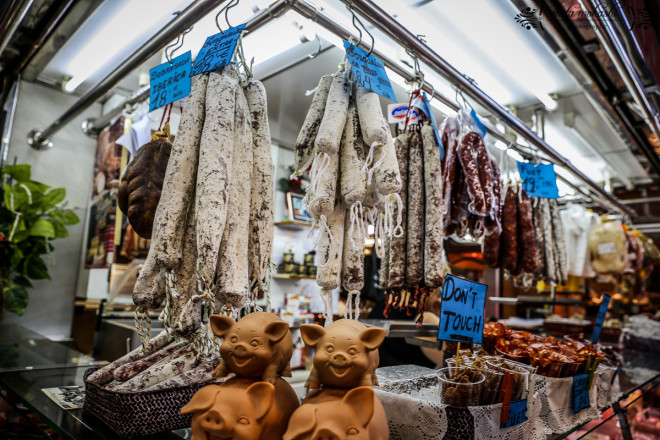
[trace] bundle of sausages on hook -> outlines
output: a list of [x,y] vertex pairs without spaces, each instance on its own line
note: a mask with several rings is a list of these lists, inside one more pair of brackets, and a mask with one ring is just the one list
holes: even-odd
[[[137,306],[136,319],[140,332],[149,310],[166,303],[161,317],[167,329],[198,344],[197,351],[210,354],[212,337],[206,325],[209,314],[221,312],[238,314],[242,307],[255,307],[258,290],[263,289],[269,269],[273,230],[273,199],[272,188],[273,170],[265,88],[259,81],[241,80],[234,66],[229,66],[197,77],[183,113],[164,179],[162,193],[155,215],[151,247],[134,289],[133,300]],[[143,330],[143,342],[149,338]]]
[[317,282],[321,287],[326,306],[326,323],[332,322],[331,291],[341,285],[349,292],[348,315],[353,316],[351,298],[355,298],[355,318],[359,312],[359,292],[364,285],[364,270],[363,255],[365,238],[370,224],[375,228],[376,252],[382,255],[381,238],[387,236],[401,236],[403,232],[403,206],[399,193],[402,187],[402,178],[392,135],[382,112],[378,95],[352,82],[350,66],[345,62],[338,73],[322,77],[317,87],[308,113],[297,140],[295,154],[297,174],[302,174],[311,166],[310,176],[311,182],[305,197],[305,205],[309,213],[319,225]]

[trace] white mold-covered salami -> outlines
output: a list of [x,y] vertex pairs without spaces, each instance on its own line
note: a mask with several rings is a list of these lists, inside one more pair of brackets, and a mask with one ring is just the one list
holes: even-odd
[[557,283],[560,281],[559,277],[558,258],[554,244],[553,230],[552,225],[552,214],[548,198],[540,198],[539,202],[540,202],[542,209],[543,236],[545,256],[545,278],[547,283]]
[[155,309],[161,305],[166,296],[165,269],[158,267],[154,256],[155,252],[152,247],[149,252],[148,256],[139,272],[138,278],[134,287],[132,297],[133,301],[136,306],[151,309]]
[[163,361],[159,362],[115,388],[114,391],[119,392],[140,392],[156,384],[185,372],[191,370],[194,366],[196,355],[193,351],[189,351],[177,357],[167,358]]
[[176,138],[173,144],[164,180],[160,199],[154,218],[154,228],[149,255],[153,254],[159,266],[172,270],[178,266],[182,257],[182,250],[183,230],[185,226],[186,214],[195,184],[200,142],[205,118],[205,104],[208,75],[199,75],[194,83],[181,118]]
[[295,147],[295,168],[297,172],[302,173],[307,170],[313,160],[314,144],[323,117],[330,88],[333,79],[333,75],[324,75],[320,80],[315,92],[309,109],[304,122],[297,139]]
[[424,160],[425,200],[426,198],[425,211],[424,263],[424,279],[426,287],[438,287],[442,285],[444,276],[443,271],[443,218],[442,179],[440,155],[433,128],[429,125],[425,125],[421,130]]
[[266,277],[270,262],[273,234],[273,224],[274,206],[272,185],[273,179],[273,167],[271,151],[271,138],[268,120],[266,90],[262,83],[258,81],[252,81],[245,88],[245,95],[250,113],[253,143],[253,166],[250,203],[248,254],[251,278],[263,283]]
[[348,207],[345,214],[345,218],[341,275],[342,285],[347,291],[360,291],[364,286],[364,241],[358,224],[349,225],[349,220],[351,213],[351,207]]
[[208,81],[206,97],[206,118],[200,142],[199,160],[197,174],[196,211],[196,226],[198,258],[197,270],[206,288],[212,282],[217,264],[218,254],[227,216],[228,205],[227,201],[229,188],[238,182],[231,180],[234,133],[234,118],[236,94],[238,86],[238,76],[233,66],[226,66],[220,73],[212,72]]
[[360,124],[363,139],[367,146],[372,147],[381,147],[388,142],[388,134],[390,131],[387,122],[383,116],[378,94],[370,91],[360,86],[357,86],[356,95],[357,109],[359,114]]
[[370,184],[367,184],[365,197],[363,201],[363,206],[365,207],[374,208],[380,205],[382,197],[379,192],[377,188],[374,180],[372,180]]
[[408,157],[407,194],[407,223],[406,264],[406,285],[415,287],[421,284],[424,278],[424,236],[425,198],[424,175],[423,150],[421,137],[419,133],[415,133],[410,136],[408,145],[409,149]]
[[[381,258],[380,270],[379,277],[379,284],[382,290],[389,290],[389,267],[390,242],[391,238],[389,234],[385,234],[382,240],[384,241],[383,246],[383,258]],[[377,246],[376,242],[373,247]]]
[[[201,324],[201,313],[197,316],[190,310],[186,310],[186,306],[197,293],[197,277],[196,273],[197,263],[197,249],[196,216],[195,207],[192,202],[187,214],[186,229],[184,233],[183,256],[181,264],[174,270],[173,285],[175,292],[172,292],[174,296],[171,300],[171,307],[169,311],[169,320],[174,329],[175,333],[181,336],[186,336],[192,331],[196,330]],[[179,323],[187,319],[191,319],[198,323],[194,328],[184,332]]]
[[568,274],[567,269],[568,264],[567,257],[567,253],[563,229],[563,225],[561,219],[558,206],[556,200],[550,199],[549,201],[551,216],[553,243],[555,243],[557,267],[557,283],[566,284]]
[[[387,133],[387,140],[383,146],[376,149],[374,153],[374,163],[381,162],[380,166],[375,168],[373,175],[377,187],[381,195],[387,195],[400,192],[402,185],[401,178],[396,157],[396,151],[394,145],[394,141],[388,128]],[[382,112],[378,114],[382,119]]]
[[338,72],[334,77],[330,87],[323,117],[314,143],[315,149],[319,153],[325,153],[331,156],[338,154],[342,134],[348,109],[350,94],[350,87],[345,72]]
[[150,340],[146,347],[147,351],[141,346],[132,351],[109,364],[101,368],[88,376],[87,381],[100,385],[110,382],[113,378],[113,373],[115,369],[127,363],[132,362],[145,357],[154,352],[159,350],[171,342],[172,338],[168,335],[167,331],[164,331],[159,334]]
[[222,239],[216,272],[217,296],[221,303],[233,307],[242,307],[248,296],[249,288],[248,250],[249,230],[250,200],[251,187],[250,183],[253,169],[253,149],[252,132],[249,111],[242,87],[237,87],[236,92],[236,103],[234,137],[234,148],[231,181],[228,204],[227,219]]
[[153,365],[163,359],[169,356],[189,343],[186,341],[170,343],[166,346],[142,359],[127,363],[117,368],[113,371],[113,376],[116,381],[124,382],[135,376]]
[[[407,185],[408,163],[408,135],[402,132],[394,141],[398,166],[402,184],[399,194],[402,202],[401,216],[402,220],[403,232],[400,236],[392,235],[390,239],[389,271],[388,280],[390,289],[396,290],[403,289],[406,276],[406,261],[407,247],[406,243],[407,239],[406,234],[407,212]],[[398,209],[396,201],[390,201],[391,211],[394,212]]]
[[214,358],[207,361],[190,370],[151,386],[143,391],[152,391],[172,388],[185,386],[202,383],[205,383],[215,378],[212,373],[219,363],[219,358]]
[[367,176],[363,169],[364,162],[366,158],[365,150],[359,123],[357,108],[354,102],[351,100],[348,111],[346,124],[345,124],[340,155],[341,179],[341,194],[345,204],[349,207],[356,202],[362,202],[366,194]]
[[329,290],[339,287],[340,283],[344,237],[344,229],[345,211],[340,198],[336,198],[334,209],[327,219],[328,228],[320,231],[320,238],[318,248],[318,255],[317,284],[324,289]]
[[314,161],[322,161],[322,165],[314,166],[310,178],[317,184],[312,183],[312,188],[307,197],[307,208],[310,215],[314,218],[319,219],[322,215],[327,216],[334,210],[339,171],[339,153],[328,155],[318,154]]

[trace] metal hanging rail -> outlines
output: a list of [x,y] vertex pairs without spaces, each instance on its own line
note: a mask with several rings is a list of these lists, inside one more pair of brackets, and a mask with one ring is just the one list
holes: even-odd
[[632,212],[615,197],[608,193],[549,145],[528,127],[524,123],[471,82],[439,55],[393,18],[371,0],[340,0],[345,4],[353,9],[378,29],[400,45],[410,50],[432,69],[449,80],[478,103],[548,156],[556,163],[567,169],[618,209],[634,217],[636,213]]
[[[113,88],[129,73],[133,71],[158,52],[182,32],[198,21],[227,0],[198,0],[183,11],[156,34],[143,46],[136,51],[119,66],[102,80],[96,84],[48,127],[43,130],[33,130],[28,134],[27,141],[30,146],[40,150],[52,148],[53,144],[50,137]],[[262,10],[247,23],[245,29],[251,31],[256,29],[278,16],[288,8],[285,2],[279,1]]]

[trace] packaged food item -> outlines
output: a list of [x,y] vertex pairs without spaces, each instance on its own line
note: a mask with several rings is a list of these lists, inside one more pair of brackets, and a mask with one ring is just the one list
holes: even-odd
[[484,376],[479,370],[468,367],[456,367],[458,368],[444,367],[437,372],[438,376],[442,403],[452,406],[459,407],[475,406],[480,404],[481,390],[485,380]]

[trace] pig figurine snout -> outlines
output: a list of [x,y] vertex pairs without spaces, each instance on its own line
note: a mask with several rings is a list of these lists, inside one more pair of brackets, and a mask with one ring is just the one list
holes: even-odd
[[224,420],[221,413],[212,407],[200,417],[199,426],[204,430],[214,436],[222,438],[228,438],[231,434],[233,430],[231,426]]

